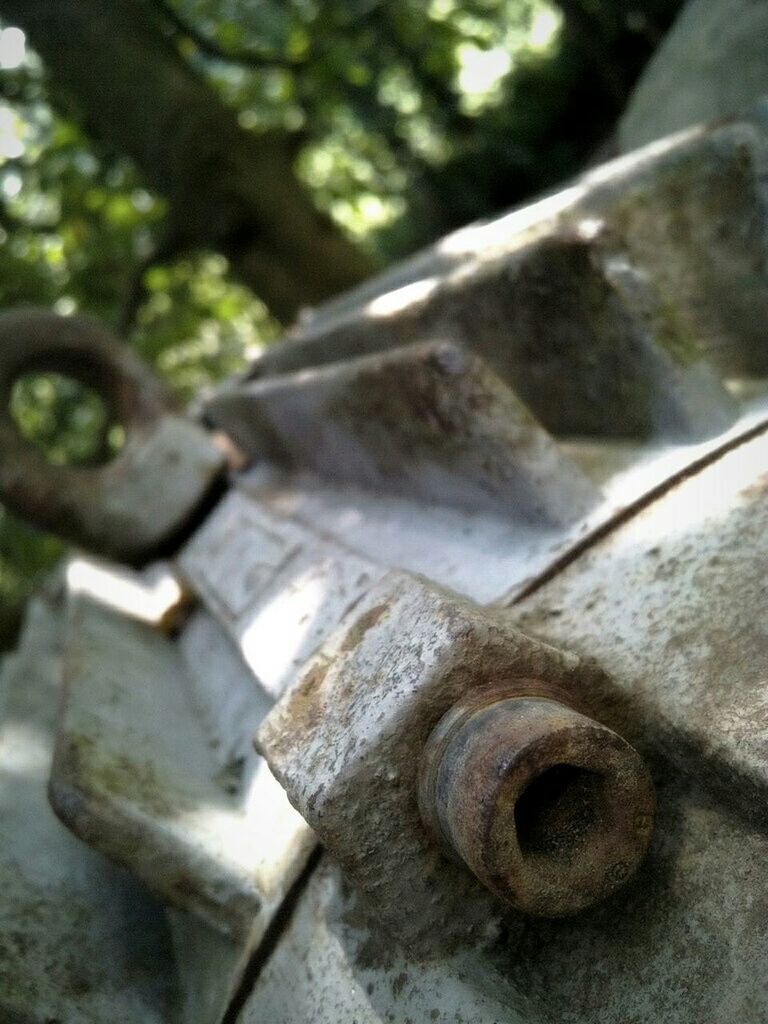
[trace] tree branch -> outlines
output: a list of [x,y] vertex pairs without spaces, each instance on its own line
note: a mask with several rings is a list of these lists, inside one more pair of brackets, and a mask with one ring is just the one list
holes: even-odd
[[272,132],[258,136],[240,127],[236,115],[183,58],[158,23],[159,15],[143,0],[0,0],[2,16],[25,30],[61,93],[74,97],[91,133],[102,143],[131,157],[143,172],[148,185],[167,198],[169,227],[186,250],[217,250],[229,259],[233,273],[252,287],[279,320],[289,323],[302,307],[314,305],[360,282],[374,269],[371,263],[315,205],[298,179],[289,142]]
[[567,27],[588,58],[592,60],[607,93],[611,98],[617,110],[621,110],[627,98],[628,86],[625,82],[621,66],[614,59],[606,42],[599,20],[587,12],[578,0],[554,0],[554,5],[561,11]]
[[218,43],[184,19],[177,11],[169,0],[150,0],[159,13],[174,29],[176,33],[188,39],[203,53],[212,58],[223,62],[241,65],[255,69],[266,68],[294,69],[304,64],[304,58],[300,61],[276,54],[248,51],[232,52],[222,49]]

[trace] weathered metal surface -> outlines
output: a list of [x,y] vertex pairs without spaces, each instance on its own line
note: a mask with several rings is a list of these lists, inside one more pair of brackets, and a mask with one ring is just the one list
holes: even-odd
[[[263,934],[276,907],[303,866],[315,840],[310,831],[288,803],[263,762],[244,741],[246,732],[252,734],[269,703],[241,667],[238,675],[236,652],[223,653],[221,640],[215,665],[219,675],[200,714],[200,695],[205,679],[188,671],[177,645],[153,630],[81,598],[72,607],[66,642],[65,693],[50,786],[51,801],[58,815],[81,838],[131,870],[155,892],[233,935],[248,952]],[[239,720],[223,746],[224,735],[235,714]],[[187,649],[199,660],[200,645],[193,642]],[[219,712],[222,718],[211,729],[211,721]]]
[[0,675],[0,818],[3,822],[0,867],[0,1018],[4,1021],[44,1024],[58,1020],[73,1024],[160,1024],[179,1019],[176,974],[168,930],[162,911],[135,881],[78,841],[55,819],[46,798],[59,691],[61,660],[61,616],[47,599],[37,598],[30,605],[19,651],[5,660]]
[[[264,721],[258,735],[260,747],[294,803],[360,889],[380,925],[407,946],[445,948],[475,939],[501,920],[500,910],[464,867],[445,858],[421,821],[418,804],[419,763],[428,738],[443,715],[468,693],[484,691],[491,684],[539,677],[567,692],[580,689],[579,659],[506,629],[479,608],[413,578],[394,573],[368,593],[306,667],[302,677]],[[537,744],[531,735],[529,754],[539,745],[540,771],[557,764],[558,751],[574,763],[595,768],[600,755],[612,785],[623,786],[627,806],[647,817],[653,802],[636,755],[611,733],[588,721],[564,723],[548,715]],[[490,865],[469,851],[470,841],[460,843],[462,855],[495,892],[509,893]],[[501,797],[496,823],[500,833],[490,838],[488,850],[506,848],[505,858],[512,859],[518,832],[506,827]],[[584,863],[567,865],[565,858],[548,879],[551,886],[585,885]],[[529,783],[536,772],[530,765],[507,774],[506,766],[483,765],[490,790],[494,770],[514,786],[527,771]],[[636,842],[632,820],[606,836],[606,854],[619,833],[628,849]],[[590,871],[602,875],[595,844],[578,851],[591,861]],[[500,759],[512,757],[520,735],[511,730]],[[537,884],[531,864],[527,889],[518,894],[532,901]],[[646,844],[651,821],[643,820],[641,848]],[[540,911],[546,903],[545,885],[538,885]],[[631,859],[634,868],[643,850],[635,849]],[[599,885],[588,891],[594,899]]]
[[768,1003],[768,979],[762,967],[768,956],[768,888],[761,866],[768,856],[768,840],[698,789],[689,787],[674,768],[658,773],[658,820],[650,853],[635,880],[608,901],[576,917],[549,921],[533,918],[497,939],[489,937],[457,955],[428,960],[404,953],[379,928],[334,865],[323,863],[297,907],[277,948],[264,967],[238,1024],[336,1024],[353,1020],[360,1024],[432,1024],[660,1024],[697,1024],[733,1020],[745,1024],[763,1024]]
[[197,606],[178,637],[177,646],[188,681],[191,701],[203,727],[219,775],[231,788],[241,789],[259,761],[253,746],[253,738],[259,725],[272,706],[273,700],[260,686],[244,662],[237,648],[215,618],[206,609]]
[[511,386],[550,433],[626,436],[663,432],[681,438],[721,431],[729,418],[729,399],[704,361],[706,356],[727,377],[765,373],[767,366],[761,326],[768,311],[768,283],[766,279],[765,126],[758,120],[684,133],[590,171],[560,192],[496,220],[469,226],[443,239],[431,249],[317,312],[289,344],[272,349],[253,365],[254,377],[290,372],[416,341],[449,340],[479,352]]
[[177,568],[233,638],[248,666],[269,695],[277,698],[306,661],[349,609],[387,571],[336,542],[323,538],[317,532],[245,499],[242,494],[231,492],[178,555]]
[[[178,560],[193,587],[226,623],[239,621],[226,606],[228,580],[237,595],[251,568],[260,574],[261,555],[251,523],[256,519],[268,523],[271,534],[298,530],[305,548],[320,550],[318,535],[334,554],[304,594],[311,605],[319,591],[330,599],[337,588],[332,581],[341,561],[357,556],[372,566],[385,566],[422,574],[479,602],[508,602],[590,537],[604,531],[612,521],[645,502],[649,494],[657,494],[743,437],[761,428],[768,416],[765,398],[760,395],[749,402],[744,414],[727,432],[698,444],[668,446],[576,441],[563,444],[570,458],[599,485],[604,497],[586,516],[567,526],[528,522],[508,515],[465,511],[350,485],[331,484],[307,473],[282,473],[263,463],[238,477],[233,491],[201,532],[202,546],[195,537]],[[260,662],[282,658],[281,646],[259,646]],[[264,597],[276,611],[288,606],[271,585]],[[248,635],[246,614],[234,631],[238,642]],[[292,605],[298,608],[301,600],[291,585]],[[337,612],[322,621],[336,623]],[[314,648],[308,644],[302,648],[306,657]],[[190,555],[195,564],[186,571]],[[283,686],[290,673],[282,672]]]
[[[205,924],[198,916],[167,906],[165,913],[168,922],[180,994],[179,1018],[185,1024],[220,1024],[228,1011],[243,979],[251,951],[242,943]],[[143,1020],[137,1019],[134,1024],[144,1024]]]
[[520,911],[540,916],[557,917],[577,912],[611,895],[634,874],[647,850],[652,833],[655,798],[652,781],[639,754],[617,734],[568,705],[568,695],[539,680],[522,680],[468,693],[446,713],[430,735],[422,755],[419,779],[419,805],[423,819],[446,847],[460,857],[488,889]]
[[[40,310],[19,310],[0,316],[0,496],[5,504],[27,520],[94,552],[131,563],[145,561],[182,529],[204,502],[224,470],[225,459],[199,426],[172,411],[159,381],[141,364],[140,360],[92,320],[82,317],[64,317]],[[97,390],[114,420],[124,426],[126,437],[122,450],[106,464],[94,466],[53,466],[33,444],[22,439],[8,409],[13,384],[26,373],[55,371],[70,375]]]
[[524,1012],[521,998],[517,1009],[503,999],[510,989],[505,979],[465,953],[425,961],[415,960],[367,924],[354,896],[330,859],[324,859],[296,909],[276,950],[260,974],[253,993],[238,1020],[238,1024],[348,1024],[423,1024],[532,1024],[535,1020]]
[[764,733],[768,655],[766,567],[768,438],[763,434],[731,450],[698,473],[682,480],[663,497],[610,533],[517,606],[509,620],[518,627],[597,659],[642,719],[643,734],[681,767],[717,786],[732,807],[765,825],[768,765]]
[[623,150],[628,150],[691,125],[724,120],[741,115],[765,95],[768,78],[768,55],[762,43],[768,33],[768,10],[765,5],[747,0],[687,0],[635,85],[618,127],[618,140]]
[[[768,993],[760,965],[768,952],[765,887],[753,866],[764,858],[768,767],[763,738],[766,651],[764,570],[766,418],[762,313],[768,312],[765,253],[765,129],[756,120],[687,134],[598,170],[533,207],[453,235],[431,252],[316,315],[299,340],[265,355],[250,380],[210,403],[214,423],[233,430],[256,460],[173,561],[181,586],[202,601],[173,640],[121,614],[89,608],[69,653],[70,678],[51,789],[56,806],[80,835],[122,862],[167,898],[194,911],[169,913],[172,949],[146,971],[148,993],[164,974],[169,1011],[139,1008],[132,1019],[212,1024],[221,1018],[269,921],[274,929],[250,966],[256,985],[240,1024],[347,1020],[599,1024],[690,1024],[727,1019],[763,1024]],[[251,734],[279,695],[259,738],[292,800],[344,868],[357,896],[325,865],[290,915],[273,916],[314,839],[250,747]],[[647,774],[616,731],[653,758],[661,823],[636,880],[609,894],[639,860],[649,836],[651,800]],[[489,889],[529,911],[576,909],[600,895],[608,899],[568,920],[547,922],[507,909]],[[400,570],[384,578],[387,567],[418,572],[479,602],[515,605],[490,611]],[[500,691],[544,679],[548,694],[497,700]],[[544,426],[524,421],[521,401]],[[551,460],[541,478],[533,454]]]
[[510,389],[477,356],[452,344],[439,343],[411,346],[287,376],[256,381],[222,393],[208,405],[208,415],[223,423],[242,448],[253,456],[269,453],[275,461],[294,467],[308,468],[333,481],[351,482],[444,505],[499,512],[514,518],[561,524],[581,518],[598,499],[597,488],[564,455]]

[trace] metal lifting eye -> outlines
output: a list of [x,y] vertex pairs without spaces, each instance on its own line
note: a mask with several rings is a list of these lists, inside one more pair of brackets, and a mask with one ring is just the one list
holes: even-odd
[[[129,349],[87,316],[65,317],[40,309],[22,309],[0,315],[0,499],[9,509],[35,525],[95,553],[137,565],[147,560],[181,529],[199,507],[223,471],[223,458],[200,427],[169,409],[171,404],[160,382]],[[104,404],[109,420],[123,427],[125,438],[122,448],[111,460],[95,465],[52,465],[38,447],[21,435],[10,408],[14,387],[21,378],[35,373],[60,373],[94,390]]]

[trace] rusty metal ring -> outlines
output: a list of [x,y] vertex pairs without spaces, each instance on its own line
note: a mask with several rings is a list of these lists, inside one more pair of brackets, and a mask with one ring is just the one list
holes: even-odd
[[431,833],[501,899],[529,914],[557,917],[574,913],[614,893],[636,870],[646,853],[652,832],[655,799],[652,781],[638,753],[617,734],[573,707],[573,702],[558,689],[542,681],[525,679],[469,693],[443,716],[428,740],[420,765],[419,804],[423,821]]
[[[46,310],[26,308],[0,314],[0,501],[17,515],[88,550],[129,563],[140,563],[150,557],[200,502],[222,470],[222,457],[199,427],[171,411],[169,398],[161,383],[130,350],[95,321],[85,316],[64,317]],[[123,427],[127,438],[121,451],[111,461],[95,466],[53,466],[36,446],[21,436],[9,408],[13,387],[21,377],[34,372],[60,372],[96,390],[112,418]]]

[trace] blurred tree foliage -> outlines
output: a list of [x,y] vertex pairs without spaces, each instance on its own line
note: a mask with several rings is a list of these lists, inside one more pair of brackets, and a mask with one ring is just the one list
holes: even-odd
[[[239,133],[256,138],[267,154],[279,149],[348,246],[359,247],[361,267],[393,261],[453,227],[519,202],[575,172],[606,143],[638,75],[680,7],[678,0],[262,0],[88,0],[109,18],[131,8],[147,33],[157,34],[159,55],[211,94],[209,122],[219,106]],[[79,0],[0,0],[0,309],[27,303],[91,312],[120,330],[184,400],[237,369],[278,334],[278,324],[253,287],[261,278],[239,257],[252,223],[228,224],[226,236],[180,233],[178,196],[152,175],[151,154],[106,129],[93,110],[94,95],[109,96],[109,80],[78,90],[77,69],[59,74],[55,46],[78,59],[79,38],[46,36],[47,16],[53,33]],[[21,381],[11,406],[20,428],[57,462],[89,460],[107,435],[98,399],[51,375]],[[0,608],[13,609],[60,551],[57,541],[41,538],[0,510]],[[0,613],[0,646],[3,632],[15,613]],[[43,64],[29,43],[54,59]],[[271,311],[285,319],[286,304]]]

